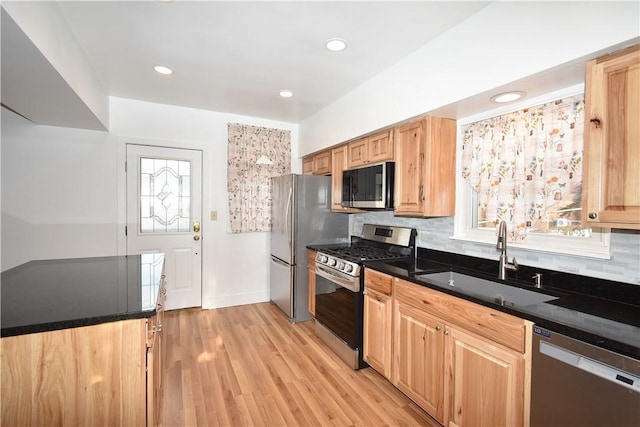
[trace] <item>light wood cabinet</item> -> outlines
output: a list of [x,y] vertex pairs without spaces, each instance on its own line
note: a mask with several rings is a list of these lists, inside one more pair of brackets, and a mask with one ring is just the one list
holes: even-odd
[[400,216],[431,217],[444,216],[454,216],[455,209],[456,121],[439,117],[427,116],[397,127],[394,134],[395,146],[395,215]]
[[2,405],[2,425],[82,425],[111,426],[158,426],[158,412],[164,340],[162,334],[166,288],[164,282],[160,288],[155,316],[150,318],[132,319],[103,323],[95,325],[6,337],[1,339]]
[[582,221],[597,227],[640,229],[640,174],[637,169],[640,162],[640,81],[640,46],[633,47],[592,61],[587,64],[585,94],[585,143],[584,152]]
[[164,318],[164,307],[166,300],[166,286],[163,282],[158,298],[156,314],[157,315],[147,320],[147,354],[146,358],[147,368],[147,388],[146,392],[147,398],[147,426],[154,426],[158,425],[159,414],[160,392],[162,384],[162,358],[164,354],[165,341],[163,332]]
[[392,353],[392,277],[374,270],[366,270],[365,275],[364,304],[364,325],[363,348],[363,359],[374,369],[388,379],[391,379]]
[[445,331],[446,337],[445,341],[447,366],[445,386],[447,421],[446,425],[453,427],[472,426],[476,427],[509,426],[524,426],[524,356],[512,350],[498,346],[486,339],[466,332],[454,326],[447,326]]
[[311,317],[315,318],[316,277],[315,271],[316,263],[315,258],[317,252],[312,250],[308,250],[308,311]]
[[387,130],[352,142],[348,144],[348,157],[347,162],[348,168],[352,168],[364,165],[370,163],[376,163],[384,161],[392,161],[394,158],[394,154],[393,131]]
[[323,175],[327,175],[331,174],[331,150],[327,150],[316,154],[303,157],[303,166],[302,170],[303,174]]
[[529,383],[530,350],[526,338],[531,331],[532,323],[516,317],[396,278],[394,282],[394,339],[393,374],[392,383],[435,418],[446,426],[492,426],[499,425],[520,426],[525,425],[525,415],[529,397],[524,385]]
[[82,327],[2,338],[2,425],[49,425],[142,426],[147,425],[146,394],[146,338],[146,319],[133,319]]
[[443,328],[445,324],[441,320],[409,305],[402,302],[396,301],[395,310],[395,316],[393,384],[408,396],[440,422],[444,423],[444,357],[445,353]]
[[362,212],[362,210],[349,207],[342,207],[342,173],[347,167],[348,145],[343,145],[333,149],[331,155],[332,166],[331,169],[332,191],[332,211],[338,212],[351,213]]

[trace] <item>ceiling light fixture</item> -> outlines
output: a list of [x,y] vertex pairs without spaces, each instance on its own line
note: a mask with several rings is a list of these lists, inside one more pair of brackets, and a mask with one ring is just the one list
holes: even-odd
[[165,75],[169,75],[173,73],[173,71],[169,68],[165,66],[160,65],[156,65],[153,67],[156,72]]
[[290,98],[293,96],[293,92],[289,90],[281,90],[279,93],[280,96],[284,98]]
[[336,52],[344,50],[346,48],[347,44],[345,40],[337,38],[333,38],[335,39],[331,39],[326,42],[326,48],[331,51]]
[[518,91],[514,91],[512,92],[507,92],[496,95],[492,97],[491,96],[491,101],[495,103],[506,103],[514,101],[519,99],[526,95],[525,92]]

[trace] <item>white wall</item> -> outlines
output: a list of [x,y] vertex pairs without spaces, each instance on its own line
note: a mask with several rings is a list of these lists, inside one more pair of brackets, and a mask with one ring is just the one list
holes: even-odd
[[[228,233],[227,168],[227,123],[240,123],[291,130],[292,140],[292,171],[300,173],[301,163],[298,157],[298,126],[294,124],[173,106],[150,103],[120,98],[111,98],[110,125],[111,133],[117,140],[120,160],[119,171],[124,161],[124,143],[129,142],[197,149],[203,151],[203,217],[202,234],[203,280],[203,307],[211,308],[265,301],[269,300],[268,278],[269,268],[269,233],[252,233],[234,234]],[[118,224],[121,229],[124,224],[124,177],[120,171],[117,187],[120,195]],[[218,211],[218,221],[210,221],[208,213],[213,210]],[[120,231],[119,251],[124,252],[124,234]]]
[[375,130],[434,110],[523,78],[548,70],[640,36],[640,2],[532,2],[512,1],[493,3],[319,112],[300,123],[301,154],[305,155]]
[[[297,153],[298,125],[254,118],[117,98],[111,98],[111,133],[35,125],[2,108],[2,271],[32,259],[42,259],[125,254],[124,228],[125,216],[124,143],[129,142],[197,149],[203,151],[203,307],[208,308],[268,301],[269,242],[267,233],[231,234],[227,232],[228,217],[226,183],[227,141],[227,123],[234,122],[292,130],[292,171],[300,172],[302,166]],[[208,221],[210,210],[218,211],[218,221]]]
[[108,133],[104,132],[36,125],[2,107],[2,167],[1,171],[2,197],[2,249],[1,269],[5,270],[33,259],[59,258],[114,255],[117,249],[116,228],[116,151]]

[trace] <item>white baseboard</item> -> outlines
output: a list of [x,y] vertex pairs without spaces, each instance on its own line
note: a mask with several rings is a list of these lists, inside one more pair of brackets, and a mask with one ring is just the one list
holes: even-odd
[[268,302],[270,299],[269,289],[265,291],[249,293],[244,294],[230,295],[211,297],[203,299],[202,308],[205,309],[212,309],[257,303]]

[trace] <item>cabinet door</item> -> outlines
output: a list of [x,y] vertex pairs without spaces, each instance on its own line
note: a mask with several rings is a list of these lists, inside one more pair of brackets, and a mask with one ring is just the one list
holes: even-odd
[[424,120],[420,119],[406,124],[396,128],[394,137],[396,146],[395,189],[394,195],[395,201],[395,215],[420,216],[423,210],[424,194],[424,183],[422,177],[422,164],[424,160],[424,147],[425,137]]
[[524,358],[522,354],[507,349],[453,327],[446,326],[447,369],[445,389],[447,405],[444,425],[451,427],[471,426],[475,427],[520,426],[524,425]]
[[368,161],[371,163],[375,163],[385,161],[392,161],[394,158],[394,148],[392,132],[390,131],[386,131],[375,135],[370,136],[368,139]]
[[147,350],[147,354],[146,358],[147,364],[146,368],[147,374],[146,389],[147,402],[146,406],[147,410],[147,427],[156,426],[158,425],[161,378],[162,342],[162,330],[158,328],[157,317],[148,319],[148,327],[153,337],[151,345]]
[[348,144],[348,160],[347,158],[348,168],[360,166],[368,162],[368,138],[363,138],[356,141],[352,142]]
[[326,175],[331,174],[331,151],[327,150],[327,151],[316,154],[314,157],[313,174],[318,175]]
[[308,253],[308,311],[311,317],[315,318],[315,308],[316,286],[316,278],[315,271],[316,263],[315,261],[316,251],[309,250]]
[[313,174],[313,164],[314,166],[313,156],[308,156],[303,158],[302,169],[302,173],[305,174]]
[[583,196],[583,222],[597,226],[640,229],[640,175],[638,168],[640,157],[640,77],[640,47],[636,46],[624,51],[592,61],[587,64],[586,91],[585,158],[583,180],[586,192]]
[[395,305],[394,332],[394,349],[393,384],[437,420],[442,423],[444,416],[444,333],[444,326],[442,321],[421,311],[396,300]]
[[396,165],[395,214],[401,216],[422,216],[426,217],[451,216],[455,214],[455,192],[456,124],[455,120],[428,116],[396,128],[395,138],[396,150],[395,159]]
[[391,379],[391,354],[392,348],[391,344],[392,302],[390,297],[376,292],[365,287],[364,304],[363,358],[371,367],[388,379]]
[[347,167],[348,145],[343,145],[343,146],[333,149],[331,154],[332,166],[331,176],[332,182],[332,211],[341,212],[362,212],[362,210],[348,207],[343,207],[341,203],[342,199],[342,173]]

